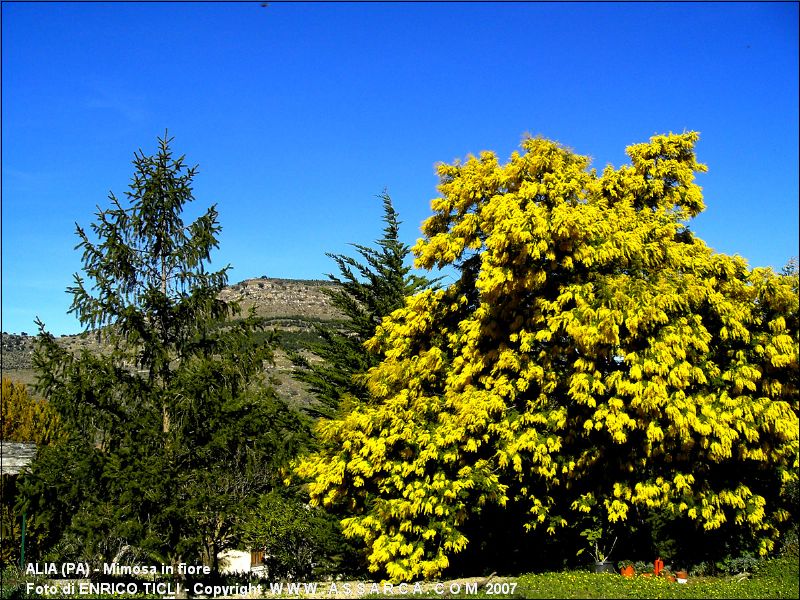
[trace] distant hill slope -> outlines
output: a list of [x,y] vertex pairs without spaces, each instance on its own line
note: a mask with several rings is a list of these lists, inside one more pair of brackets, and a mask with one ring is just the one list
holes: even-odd
[[[335,284],[322,280],[298,280],[261,277],[254,279],[248,279],[227,287],[219,294],[222,300],[239,302],[243,315],[253,308],[256,314],[264,319],[269,329],[276,329],[287,344],[295,348],[299,345],[298,338],[313,336],[313,323],[340,321],[344,317],[332,304],[323,290],[333,288]],[[35,381],[31,360],[35,336],[2,332],[2,365],[3,375],[30,385]],[[270,370],[269,375],[277,378],[279,393],[286,398],[302,404],[311,401],[303,387],[291,378],[293,368],[285,353],[279,349],[275,353],[275,367]],[[96,336],[89,332],[58,337],[57,341],[73,351],[82,348],[97,348]]]

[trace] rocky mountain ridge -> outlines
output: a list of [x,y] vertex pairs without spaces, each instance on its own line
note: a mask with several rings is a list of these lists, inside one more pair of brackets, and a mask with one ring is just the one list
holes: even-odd
[[[301,280],[261,277],[241,281],[223,289],[219,297],[228,302],[237,302],[245,315],[252,308],[258,317],[262,317],[268,329],[274,329],[286,336],[313,330],[313,323],[334,322],[342,319],[343,315],[334,307],[325,291],[334,289],[335,283],[323,280]],[[2,332],[2,375],[31,385],[36,380],[32,367],[32,355],[36,337],[25,332],[15,333]],[[280,387],[283,393],[290,397],[305,396],[303,389],[291,380],[292,364],[279,348],[275,354],[275,365],[270,374],[282,381]],[[56,338],[59,343],[72,350],[97,347],[97,337],[89,331],[78,334],[61,336]]]

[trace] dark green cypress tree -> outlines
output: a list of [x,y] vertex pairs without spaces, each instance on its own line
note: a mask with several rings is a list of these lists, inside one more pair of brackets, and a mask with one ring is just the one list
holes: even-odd
[[405,298],[434,285],[438,281],[414,274],[407,262],[411,249],[399,240],[399,218],[389,195],[385,190],[380,196],[383,203],[384,215],[383,237],[375,242],[376,248],[352,243],[360,258],[328,253],[338,267],[339,275],[327,274],[336,287],[326,291],[332,302],[346,317],[343,323],[336,325],[315,325],[320,341],[311,345],[308,349],[321,360],[312,362],[297,352],[289,354],[297,369],[295,378],[306,384],[318,402],[306,411],[315,416],[332,416],[346,395],[364,401],[368,396],[368,392],[358,376],[379,362],[379,357],[368,351],[363,344],[372,337],[382,318],[403,305]]
[[154,157],[137,152],[126,207],[111,193],[109,208],[98,211],[91,235],[77,225],[84,270],[68,290],[73,299],[71,310],[83,326],[95,332],[100,345],[73,355],[56,342],[41,323],[34,363],[38,374],[38,388],[59,412],[70,435],[68,442],[45,449],[22,484],[25,508],[32,519],[33,542],[41,557],[49,550],[67,558],[108,562],[129,553],[166,563],[203,560],[216,568],[216,553],[235,543],[238,520],[261,495],[280,483],[279,468],[306,439],[304,422],[275,396],[263,380],[264,362],[271,360],[270,344],[254,334],[260,327],[254,315],[235,319],[240,309],[217,298],[227,280],[228,267],[215,271],[206,269],[220,229],[215,205],[187,226],[181,216],[187,204],[194,200],[191,183],[197,168],[185,166],[184,157],[174,158],[166,135]]

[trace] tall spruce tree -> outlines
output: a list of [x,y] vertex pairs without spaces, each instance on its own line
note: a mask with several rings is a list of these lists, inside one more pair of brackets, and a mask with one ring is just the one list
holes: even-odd
[[254,314],[240,319],[238,306],[219,300],[229,267],[214,271],[206,269],[220,229],[215,205],[187,226],[181,218],[185,207],[193,200],[192,183],[197,167],[187,167],[183,157],[174,158],[166,135],[154,157],[137,152],[126,206],[110,193],[110,207],[98,212],[90,234],[77,225],[83,259],[83,275],[75,274],[71,310],[83,326],[94,331],[100,344],[74,355],[59,345],[42,324],[34,357],[39,389],[58,411],[70,436],[67,442],[44,450],[23,483],[24,502],[31,521],[35,551],[90,561],[110,561],[131,553],[168,564],[200,559],[216,568],[217,553],[234,543],[237,520],[258,497],[279,483],[278,468],[303,440],[303,424],[262,380],[264,362],[271,359],[271,351],[263,336],[252,336],[259,326]]
[[346,395],[364,401],[369,395],[360,375],[379,363],[379,356],[364,348],[364,342],[371,338],[383,318],[404,305],[405,298],[434,285],[438,280],[414,274],[407,263],[411,248],[399,240],[399,218],[388,193],[384,191],[379,197],[383,201],[384,221],[383,237],[375,242],[377,247],[352,244],[361,259],[340,254],[326,253],[337,264],[339,275],[327,274],[336,287],[326,291],[332,302],[346,317],[342,325],[316,325],[320,341],[309,348],[322,361],[312,362],[298,353],[291,354],[292,362],[299,368],[295,378],[307,384],[319,403],[307,411],[316,416],[332,416]]

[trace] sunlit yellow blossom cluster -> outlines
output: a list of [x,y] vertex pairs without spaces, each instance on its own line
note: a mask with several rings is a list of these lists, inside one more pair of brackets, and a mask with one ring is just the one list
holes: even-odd
[[297,473],[309,479],[312,502],[345,507],[351,514],[343,523],[346,535],[364,539],[372,568],[397,581],[436,576],[468,542],[460,528],[482,505],[522,501],[529,509],[527,527],[555,533],[583,512],[617,523],[631,518],[632,510],[665,509],[694,521],[707,531],[731,522],[755,532],[768,552],[785,511],[772,502],[782,486],[798,477],[798,299],[794,280],[765,269],[749,270],[743,259],[715,253],[690,231],[687,221],[704,209],[702,193],[693,176],[706,168],[695,160],[696,133],[657,136],[627,149],[632,164],[596,173],[586,159],[549,140],[529,138],[504,166],[490,151],[438,169],[442,184],[415,250],[419,267],[457,265],[462,278],[445,289],[420,293],[383,321],[368,345],[385,358],[365,376],[373,400],[318,426],[324,449],[298,463]]

